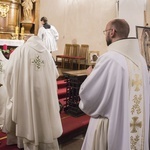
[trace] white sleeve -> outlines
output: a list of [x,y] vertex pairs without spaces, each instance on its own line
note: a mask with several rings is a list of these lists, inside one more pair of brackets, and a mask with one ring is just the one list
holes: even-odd
[[[94,117],[105,116],[106,110],[107,110],[111,109],[112,105],[111,104],[113,99],[114,101],[115,97],[115,96],[113,92],[117,90],[117,88],[122,89],[122,87],[124,75],[125,74],[122,67],[114,60],[108,57],[100,57],[96,65],[91,73],[82,84],[80,88],[79,95],[81,99],[79,105],[80,109],[84,112],[90,116]],[[118,95],[120,96],[122,95],[119,95],[121,92]]]
[[42,27],[40,27],[38,31],[38,37],[43,40],[43,34]]
[[56,42],[59,38],[59,34],[55,27],[51,25],[51,29],[53,30],[51,30],[53,35],[54,35]]

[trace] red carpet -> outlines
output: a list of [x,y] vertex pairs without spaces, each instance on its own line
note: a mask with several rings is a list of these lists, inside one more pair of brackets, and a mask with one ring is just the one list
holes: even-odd
[[61,117],[63,129],[63,133],[62,137],[63,136],[71,132],[79,129],[79,128],[87,126],[89,122],[89,118],[90,118],[89,116],[85,115],[78,117],[73,117],[64,113],[65,112],[62,112]]
[[6,134],[5,134],[0,131],[0,150],[19,150],[16,146],[16,145],[7,146],[6,143]]
[[59,100],[63,106],[64,105],[66,104],[65,99],[66,101],[66,84],[65,80],[58,80],[57,82],[58,90],[57,91]]
[[[85,134],[89,121],[90,116],[85,115],[78,117],[73,117],[67,114],[66,115],[64,111],[61,114],[62,125],[63,127],[63,132],[62,136],[58,139],[59,143],[63,143],[66,142],[71,139],[81,134]],[[58,89],[58,97],[60,102],[64,105],[66,104],[66,84],[65,80],[59,80],[57,81]]]

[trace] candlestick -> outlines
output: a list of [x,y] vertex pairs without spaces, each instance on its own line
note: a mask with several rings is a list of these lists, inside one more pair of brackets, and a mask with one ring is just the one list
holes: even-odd
[[19,34],[19,27],[17,25],[15,28],[15,33],[18,34]]
[[21,27],[21,34],[24,34],[24,27]]

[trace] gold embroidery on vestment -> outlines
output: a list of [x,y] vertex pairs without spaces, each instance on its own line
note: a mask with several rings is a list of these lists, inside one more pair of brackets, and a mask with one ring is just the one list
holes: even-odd
[[44,65],[44,61],[39,58],[41,57],[37,56],[34,60],[33,59],[31,63],[33,63],[36,67],[36,69],[40,69],[42,64],[43,65]]
[[133,114],[136,110],[137,114],[140,114],[141,112],[140,103],[142,99],[142,95],[140,94],[139,96],[135,95],[133,100],[134,104],[131,109],[131,113]]
[[137,121],[138,119],[138,117],[132,117],[133,122],[131,124],[130,122],[130,127],[132,127],[132,129],[131,133],[136,133],[137,131],[138,126],[140,129],[142,126],[142,122],[141,121]]
[[132,86],[135,86],[135,91],[139,91],[140,90],[140,86],[142,86],[142,80],[140,79],[138,74],[135,74],[135,81],[133,78],[132,82]]
[[130,137],[130,150],[144,150],[144,113],[144,104],[143,89],[142,74],[142,70],[141,66],[137,66],[128,59],[127,60],[126,58],[129,71],[129,115]]
[[139,136],[138,135],[134,138],[133,136],[130,137],[131,145],[131,150],[137,150],[136,145],[139,140]]

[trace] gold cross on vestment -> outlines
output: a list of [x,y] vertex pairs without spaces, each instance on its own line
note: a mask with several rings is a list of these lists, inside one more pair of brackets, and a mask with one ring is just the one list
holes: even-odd
[[43,65],[44,65],[44,61],[39,58],[41,57],[37,56],[34,60],[33,59],[31,63],[35,64],[36,68],[36,69],[40,69],[42,64]]
[[135,91],[139,91],[140,89],[141,84],[142,86],[142,80],[140,79],[138,74],[135,74],[135,80],[132,80],[132,86],[135,86]]
[[0,60],[0,73],[4,72],[3,71],[3,65]]
[[132,129],[131,133],[136,133],[137,131],[136,127],[137,129],[137,127],[141,128],[142,126],[142,122],[137,122],[138,118],[139,117],[132,117],[133,122],[131,124],[130,122],[130,127],[132,127]]

